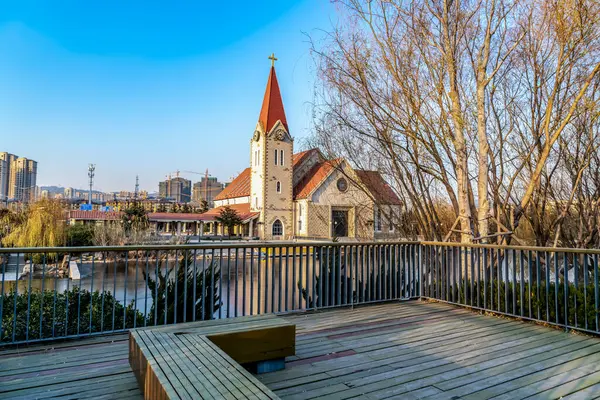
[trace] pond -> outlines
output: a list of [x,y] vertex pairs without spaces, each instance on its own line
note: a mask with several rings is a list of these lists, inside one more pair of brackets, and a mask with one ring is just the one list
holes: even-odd
[[[261,312],[277,312],[289,310],[300,310],[306,308],[306,303],[298,287],[305,288],[308,282],[312,285],[314,265],[319,265],[318,260],[314,261],[312,255],[306,254],[293,257],[267,256],[262,252],[260,259],[256,254],[252,257],[230,256],[217,254],[198,255],[188,266],[190,270],[196,269],[197,274],[207,269],[212,260],[219,266],[222,272],[220,281],[214,283],[219,287],[222,306],[215,314],[216,318],[232,317]],[[27,290],[47,290],[61,292],[70,290],[75,287],[91,291],[104,291],[113,293],[118,301],[124,304],[134,303],[136,309],[146,315],[152,306],[152,294],[148,284],[149,280],[156,280],[157,270],[163,276],[169,264],[170,276],[174,277],[176,268],[182,268],[172,260],[157,263],[156,259],[139,257],[141,258],[127,261],[77,260],[81,280],[47,277],[46,272],[36,272],[34,276],[29,275],[18,280],[17,290],[20,294]],[[16,271],[7,272],[2,282],[1,293],[6,293],[14,288]],[[200,287],[196,292],[199,298]],[[186,295],[193,296],[193,292]]]

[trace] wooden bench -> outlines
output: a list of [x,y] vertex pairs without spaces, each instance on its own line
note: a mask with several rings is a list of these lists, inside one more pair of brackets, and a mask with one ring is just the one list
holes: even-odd
[[280,359],[295,354],[295,326],[274,315],[255,316],[187,323],[161,327],[140,328],[130,331],[129,349],[129,361],[145,399],[211,399],[216,398],[239,399],[272,399],[277,397],[241,365]]

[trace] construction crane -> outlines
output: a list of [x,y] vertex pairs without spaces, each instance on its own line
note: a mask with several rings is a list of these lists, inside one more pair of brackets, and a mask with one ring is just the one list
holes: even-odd
[[167,189],[168,193],[171,193],[171,186],[170,188],[172,176],[174,173],[176,178],[179,178],[180,174],[183,173],[188,173],[192,174],[201,175],[205,177],[204,188],[204,199],[206,200],[208,197],[208,178],[213,176],[209,174],[209,172],[208,168],[207,168],[204,173],[196,172],[197,171],[182,170],[178,170],[171,172],[166,175],[167,181]]

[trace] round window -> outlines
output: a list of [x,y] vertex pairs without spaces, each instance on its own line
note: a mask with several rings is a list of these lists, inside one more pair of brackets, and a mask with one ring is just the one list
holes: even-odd
[[337,181],[337,187],[339,191],[344,192],[348,189],[348,184],[346,179],[344,178],[339,178]]

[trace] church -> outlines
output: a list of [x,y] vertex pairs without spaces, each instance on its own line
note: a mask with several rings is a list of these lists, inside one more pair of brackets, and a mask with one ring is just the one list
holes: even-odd
[[202,215],[204,222],[216,224],[215,219],[223,208],[228,206],[235,210],[244,222],[239,232],[243,235],[268,240],[314,239],[365,240],[397,238],[397,226],[402,204],[399,198],[378,172],[353,169],[345,159],[327,160],[317,148],[294,153],[294,142],[287,120],[274,65],[275,57],[271,56],[272,63],[258,121],[250,140],[250,166],[241,173],[214,199],[215,208]]

